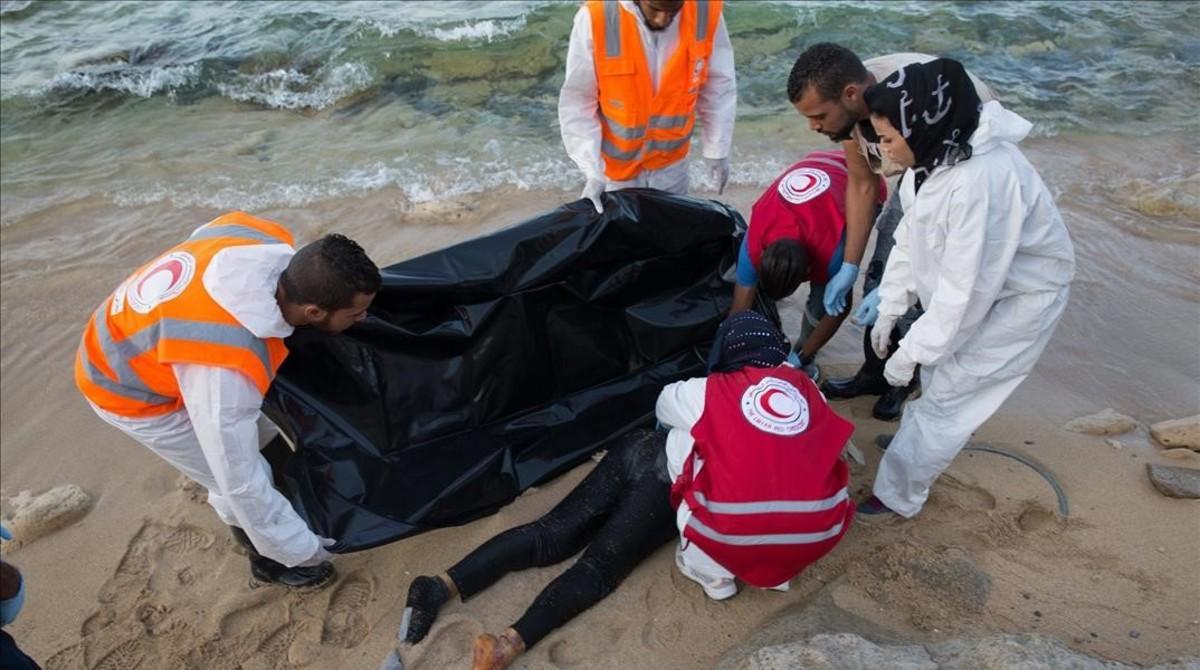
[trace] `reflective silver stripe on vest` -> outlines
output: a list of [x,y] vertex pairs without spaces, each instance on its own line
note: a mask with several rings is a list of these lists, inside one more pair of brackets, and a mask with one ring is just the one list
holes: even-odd
[[690,130],[685,137],[674,140],[652,140],[646,143],[646,149],[651,152],[658,151],[667,152],[672,151],[689,143],[693,134]]
[[615,0],[606,0],[604,4],[605,16],[605,57],[614,58],[621,56],[621,9],[619,3]]
[[696,19],[697,23],[696,30],[696,40],[702,42],[706,39],[708,18],[709,6],[708,0],[696,0],[696,6],[697,12]]
[[782,545],[815,544],[838,536],[842,530],[844,524],[840,521],[826,531],[814,533],[778,534],[746,535],[730,535],[724,534],[707,527],[693,515],[687,522],[687,526],[702,536],[723,544],[734,546]]
[[675,140],[652,140],[643,144],[641,148],[627,151],[623,151],[609,140],[603,139],[601,145],[602,153],[616,160],[628,161],[636,159],[645,152],[661,151],[665,152],[672,151],[689,143],[693,132],[689,132],[685,137]]
[[[625,126],[602,115],[601,119],[606,124],[611,132],[618,137],[627,140],[638,140],[644,137],[646,130],[646,126],[637,126],[635,127]],[[650,123],[653,124],[653,118]]]
[[826,511],[834,508],[848,500],[848,489],[844,487],[834,495],[824,499],[816,500],[779,500],[735,503],[708,501],[702,493],[695,493],[695,498],[699,505],[713,513],[732,515],[747,515],[769,513],[801,513]]
[[[626,126],[619,123],[602,115],[601,120],[607,125],[610,132],[620,138],[626,140],[639,140],[645,136],[647,126]],[[656,129],[673,129],[686,127],[690,119],[690,115],[678,115],[674,116],[660,115],[650,116],[649,123],[649,128]]]
[[170,318],[165,318],[121,341],[113,341],[103,314],[105,304],[96,315],[96,332],[99,345],[108,365],[118,377],[116,384],[127,391],[115,391],[95,379],[101,377],[110,384],[114,384],[86,360],[86,349],[81,349],[85,359],[85,370],[95,370],[96,374],[89,376],[95,383],[115,393],[140,399],[136,394],[150,394],[156,400],[145,400],[154,404],[173,401],[174,399],[156,394],[144,384],[128,364],[131,359],[155,348],[162,337],[179,340],[231,346],[249,350],[259,359],[268,378],[272,377],[272,368],[266,342],[241,326]]
[[269,235],[251,227],[233,224],[223,224],[200,228],[187,239],[191,241],[224,237],[231,237],[248,239],[269,244],[284,244],[285,242],[273,236]]
[[656,129],[669,129],[686,127],[690,119],[690,115],[667,116],[657,116],[651,116],[649,123],[650,127]]
[[[242,326],[168,318],[159,320],[160,336],[175,340],[182,340],[229,346],[247,349],[256,355],[262,364],[267,378],[271,377],[272,371],[266,342],[258,337]],[[157,344],[157,336],[153,342],[148,343],[147,349]],[[147,331],[143,330],[130,339],[134,339]]]
[[[79,354],[84,372],[90,382],[112,394],[143,403],[153,405],[169,404],[174,402],[175,398],[159,395],[151,391],[144,391],[137,388],[112,381],[91,362],[87,354],[85,347],[81,346],[79,350]],[[138,385],[144,387],[138,379]]]
[[608,139],[602,139],[601,148],[602,153],[616,160],[628,161],[633,160],[640,156],[642,151],[641,148],[628,151],[624,151],[620,149]]
[[[115,393],[142,400],[142,396],[149,396],[155,399],[144,401],[154,404],[173,402],[173,398],[159,395],[145,385],[129,364],[129,360],[141,352],[126,346],[124,341],[119,343],[114,341],[108,328],[106,303],[102,304],[93,317],[98,344],[108,366],[117,377],[116,384],[128,391],[121,394],[104,384],[114,383],[95,367],[87,357],[86,347],[82,348],[85,363],[85,370],[95,370],[97,375],[89,375],[93,382]],[[97,377],[103,378],[104,382],[97,381]]]

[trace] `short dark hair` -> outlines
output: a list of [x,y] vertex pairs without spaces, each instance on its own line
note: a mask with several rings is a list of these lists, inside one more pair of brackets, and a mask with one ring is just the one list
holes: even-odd
[[324,310],[333,311],[351,306],[356,295],[361,293],[370,294],[378,292],[382,282],[379,270],[360,245],[343,235],[334,233],[325,236],[303,247],[297,251],[280,277],[287,301],[297,304],[314,304]]
[[776,241],[767,246],[762,253],[759,285],[763,294],[772,300],[780,300],[794,293],[801,283],[808,279],[810,262],[809,254],[805,246],[795,239],[785,238]]
[[855,53],[843,46],[833,43],[818,43],[807,48],[797,59],[791,71],[787,86],[787,94],[790,102],[795,103],[799,101],[808,87],[815,87],[823,100],[835,99],[840,96],[846,86],[853,83],[860,83],[868,79],[868,71]]

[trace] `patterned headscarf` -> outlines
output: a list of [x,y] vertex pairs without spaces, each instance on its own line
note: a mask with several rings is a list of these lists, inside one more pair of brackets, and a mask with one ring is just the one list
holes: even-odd
[[970,158],[972,150],[968,140],[977,128],[982,103],[967,72],[959,61],[941,58],[925,63],[908,65],[865,91],[864,98],[871,113],[885,116],[905,139],[915,158],[913,169],[915,179],[914,186],[917,191],[936,166],[948,166]]
[[710,351],[707,365],[709,372],[732,372],[748,366],[769,368],[778,366],[786,362],[790,346],[787,339],[769,319],[756,311],[750,310],[734,314],[726,318],[719,326]]

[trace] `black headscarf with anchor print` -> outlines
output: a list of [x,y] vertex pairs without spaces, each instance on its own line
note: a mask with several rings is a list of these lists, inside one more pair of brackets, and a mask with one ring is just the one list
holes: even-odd
[[968,74],[960,62],[950,59],[941,58],[922,64],[913,64],[898,70],[883,81],[867,89],[863,96],[871,113],[886,117],[895,129],[901,133],[914,155],[914,186],[917,191],[935,167],[948,166],[970,158],[972,150],[968,141],[978,126],[981,101]]

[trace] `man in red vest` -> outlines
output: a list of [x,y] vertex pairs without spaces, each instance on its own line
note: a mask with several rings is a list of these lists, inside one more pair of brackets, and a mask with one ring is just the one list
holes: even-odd
[[685,195],[689,190],[688,155],[697,119],[704,129],[700,149],[715,189],[722,191],[729,176],[729,159],[736,108],[736,81],[732,48],[723,18],[721,0],[589,0],[578,10],[571,33],[558,109],[561,134],[567,153],[584,174],[587,183],[581,196],[591,201],[597,212],[603,212],[602,193],[630,187],[647,187]]
[[138,269],[109,296],[92,315],[77,350],[75,376],[77,386],[100,418],[139,442],[208,490],[208,501],[248,553],[254,578],[295,588],[327,585],[334,573],[328,548],[334,541],[316,535],[272,483],[271,469],[258,450],[279,432],[260,413],[263,397],[288,352],[283,340],[302,325],[338,334],[363,318],[381,283],[380,272],[357,243],[334,233],[295,251],[291,233],[278,223],[233,211],[195,230],[190,237]]
[[[788,297],[804,282],[809,282],[810,288],[800,335],[796,347],[801,367],[815,379],[819,374],[813,360],[818,352],[838,330],[847,313],[832,315],[825,310],[823,302],[826,285],[843,265],[846,236],[845,186],[848,179],[847,161],[843,152],[810,152],[789,168],[766,189],[753,206],[748,230],[743,239],[737,265],[737,276],[731,312],[751,309],[756,291],[775,301]],[[886,195],[886,184],[879,183],[880,194]]]
[[849,470],[841,455],[854,426],[834,413],[809,377],[786,363],[789,342],[767,318],[751,310],[731,315],[721,324],[709,358],[710,376],[673,383],[662,390],[655,409],[659,422],[670,429],[666,444],[668,472],[673,481],[671,496],[681,541],[675,559],[682,574],[699,583],[709,597],[719,601],[736,594],[735,577],[755,587],[787,590],[790,579],[834,548],[848,530],[856,509],[848,494]]

